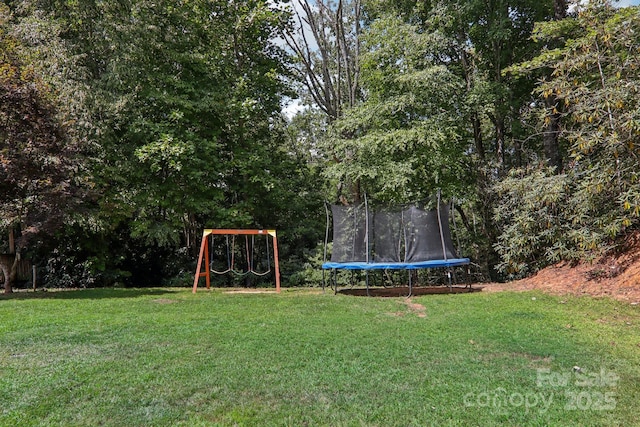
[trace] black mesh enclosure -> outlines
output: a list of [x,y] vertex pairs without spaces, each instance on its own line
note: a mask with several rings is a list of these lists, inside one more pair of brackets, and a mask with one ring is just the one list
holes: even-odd
[[441,203],[439,213],[437,209],[427,211],[414,206],[403,211],[403,222],[405,237],[405,262],[414,262],[434,260],[444,260],[457,258],[452,242],[449,226],[449,210],[447,205]]
[[333,219],[333,244],[331,261],[339,263],[358,262],[393,263],[402,262],[409,263],[426,261],[456,259],[457,255],[453,245],[449,225],[449,207],[445,204],[440,204],[440,209],[427,210],[414,206],[401,210],[382,210],[374,214],[368,213],[364,205],[348,206],[331,205]]
[[367,262],[371,261],[370,254],[370,238],[372,234],[370,224],[372,224],[371,215],[367,219],[367,211],[365,205],[351,206],[346,206],[332,205],[331,208],[333,219],[333,246],[331,258],[331,262]]
[[404,249],[403,242],[402,211],[381,211],[374,214],[374,261],[379,263],[394,262],[402,262]]

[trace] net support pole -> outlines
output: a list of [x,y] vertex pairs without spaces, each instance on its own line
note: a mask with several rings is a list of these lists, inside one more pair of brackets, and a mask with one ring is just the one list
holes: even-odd
[[[447,258],[447,253],[445,241],[444,237],[442,220],[441,215],[441,191],[442,190],[438,189],[437,196],[437,216],[441,242],[443,254],[443,258],[446,262]],[[447,267],[447,273],[449,291],[451,292],[452,288],[451,267]]]
[[443,227],[441,215],[441,190],[439,189],[437,193],[437,218],[438,222],[440,239],[442,247],[443,254],[443,258],[446,262],[447,258],[447,253],[445,241],[443,231]]
[[[323,263],[327,263],[327,253],[329,234],[329,223],[330,219],[328,203],[326,200],[324,204],[326,216],[326,223],[325,236],[323,252]],[[326,282],[325,275],[325,271],[326,270],[322,269],[322,289],[325,293]]]
[[[364,194],[365,212],[365,237],[366,263],[369,264],[370,260],[370,252],[369,229],[369,219],[368,202],[366,193]],[[366,290],[367,296],[370,296],[369,285],[369,272],[368,268],[365,272],[365,276]]]

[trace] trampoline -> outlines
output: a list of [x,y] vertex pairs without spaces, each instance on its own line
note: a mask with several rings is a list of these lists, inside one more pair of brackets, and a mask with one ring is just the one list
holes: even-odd
[[[336,277],[338,270],[364,271],[367,294],[369,294],[369,272],[380,270],[406,270],[410,271],[408,283],[410,296],[412,292],[412,270],[441,268],[446,270],[449,290],[452,289],[453,267],[470,265],[470,258],[459,258],[453,246],[449,224],[450,206],[442,202],[438,191],[434,208],[429,208],[424,204],[414,204],[409,206],[370,211],[366,197],[364,203],[357,205],[327,205],[327,222],[323,268],[323,289],[326,285],[324,271],[331,270],[336,293],[338,286]],[[330,222],[333,226],[331,259],[327,260]]]

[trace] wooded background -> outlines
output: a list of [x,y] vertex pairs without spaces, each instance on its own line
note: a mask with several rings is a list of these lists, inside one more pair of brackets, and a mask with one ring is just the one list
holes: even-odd
[[561,260],[589,260],[615,247],[639,225],[640,197],[638,160],[640,140],[640,8],[617,8],[608,1],[593,0],[581,5],[563,0],[339,0],[245,1],[189,0],[5,0],[0,8],[0,230],[17,232],[16,251],[35,262],[47,286],[152,286],[190,283],[202,228],[269,228],[278,230],[284,286],[317,284],[325,227],[324,202],[359,203],[365,194],[378,205],[406,203],[430,197],[440,188],[445,198],[456,200],[461,255],[472,258],[484,279],[501,280],[522,276]]

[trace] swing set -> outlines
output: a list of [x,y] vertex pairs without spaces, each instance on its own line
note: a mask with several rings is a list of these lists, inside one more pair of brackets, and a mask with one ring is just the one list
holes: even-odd
[[[271,272],[271,259],[269,247],[269,235],[272,239],[275,283],[277,292],[280,293],[280,275],[276,230],[220,229],[204,229],[193,286],[192,292],[196,293],[200,277],[204,277],[207,289],[211,288],[211,273],[220,275],[229,273],[233,273],[239,276],[245,276],[249,274],[256,276],[265,276]],[[214,240],[215,236],[224,236],[226,252],[226,269],[218,270],[214,269]],[[263,272],[257,270],[259,263],[255,262],[256,243],[255,236],[265,236],[266,268]],[[245,249],[244,253],[236,249],[239,236],[244,236],[245,244]],[[246,263],[242,270],[238,270],[236,264],[243,256]],[[204,272],[202,268],[204,262]]]

